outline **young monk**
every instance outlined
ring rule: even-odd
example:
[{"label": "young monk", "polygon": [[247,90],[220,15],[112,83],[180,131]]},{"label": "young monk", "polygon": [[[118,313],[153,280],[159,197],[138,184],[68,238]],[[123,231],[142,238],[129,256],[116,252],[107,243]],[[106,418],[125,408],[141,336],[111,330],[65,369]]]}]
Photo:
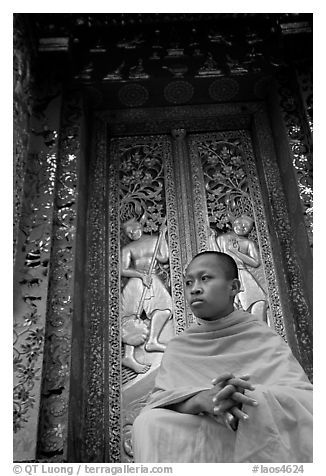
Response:
[{"label": "young monk", "polygon": [[282,338],[255,315],[234,309],[233,300],[240,288],[235,260],[226,254],[212,251],[197,254],[187,268],[185,278],[185,291],[187,300],[198,321],[181,334],[171,340],[164,355],[154,388],[147,405],[133,424],[133,445],[135,461],[147,463],[180,462],[214,463],[247,462],[312,462],[312,387],[301,367]]}]

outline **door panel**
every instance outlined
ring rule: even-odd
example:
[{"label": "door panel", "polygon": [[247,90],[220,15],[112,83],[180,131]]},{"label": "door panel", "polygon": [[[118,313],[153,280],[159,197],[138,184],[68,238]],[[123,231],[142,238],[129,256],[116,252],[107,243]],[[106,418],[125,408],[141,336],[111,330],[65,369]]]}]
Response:
[{"label": "door panel", "polygon": [[[214,248],[219,236],[226,242],[233,236],[233,248],[239,240],[243,254],[254,247],[259,257],[259,267],[242,266],[239,272],[242,283],[242,290],[237,305],[245,309],[263,302],[268,321],[273,327],[275,322],[268,292],[269,287],[274,289],[276,285],[274,273],[268,274],[269,283],[266,278],[264,258],[272,256],[266,229],[266,221],[250,139],[244,130],[215,133],[187,134],[184,129],[173,130],[172,136],[162,135],[123,137],[111,139],[109,156],[110,170],[108,179],[111,203],[115,193],[114,202],[118,209],[117,222],[109,228],[109,302],[108,323],[120,323],[119,354],[109,355],[109,361],[121,360],[121,461],[132,461],[131,429],[133,421],[144,404],[151,389],[166,346],[170,339],[193,321],[193,317],[184,300],[182,277],[183,270],[194,253]],[[259,226],[254,226],[248,237],[232,234],[232,219],[249,215]],[[138,274],[151,274],[153,282],[148,289]],[[165,244],[167,256],[163,262],[158,259],[163,240]],[[163,226],[167,226],[167,234],[162,233]],[[112,270],[116,274],[112,283]],[[160,236],[160,246],[155,247]],[[116,281],[119,272],[119,287]]]},{"label": "door panel", "polygon": [[[173,336],[183,331],[194,319],[184,299],[183,284],[183,270],[196,252],[223,247],[223,251],[232,247],[253,259],[255,253],[257,266],[246,266],[240,271],[245,298],[238,300],[236,305],[252,311],[255,303],[264,303],[268,323],[296,350],[298,336],[294,336],[289,305],[289,285],[284,279],[284,266],[278,236],[285,232],[280,228],[278,208],[283,191],[275,185],[277,174],[268,128],[262,112],[256,122],[256,129],[249,130],[253,122],[232,104],[230,116],[214,116],[215,109],[193,109],[195,117],[191,118],[188,111],[178,108],[162,112],[162,120],[149,121],[150,113],[145,109],[135,116],[136,123],[131,123],[127,114],[121,113],[122,122],[112,123],[109,130],[101,118],[95,128],[90,190],[88,267],[89,271],[87,353],[85,363],[85,399],[84,450],[85,460],[115,462],[132,461],[131,428],[134,419],[144,405],[153,384],[166,345]],[[244,215],[251,217],[253,226],[249,234],[232,233],[233,221]],[[136,271],[151,275],[153,284],[146,286]],[[154,334],[158,347],[149,345]],[[282,210],[284,224],[287,213]]]}]

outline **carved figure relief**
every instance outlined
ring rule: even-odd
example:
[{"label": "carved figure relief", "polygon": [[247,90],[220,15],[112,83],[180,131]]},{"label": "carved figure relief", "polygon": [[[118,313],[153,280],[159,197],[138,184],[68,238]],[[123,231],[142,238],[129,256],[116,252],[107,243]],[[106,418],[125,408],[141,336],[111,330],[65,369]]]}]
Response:
[{"label": "carved figure relief", "polygon": [[[123,229],[131,242],[122,248],[121,259],[121,275],[129,279],[123,289],[121,299],[122,327],[122,340],[125,345],[122,363],[125,367],[129,367],[137,373],[143,373],[147,371],[150,365],[139,362],[135,356],[135,348],[142,345],[145,352],[164,352],[166,345],[160,342],[159,337],[166,322],[172,315],[172,301],[169,293],[156,273],[156,262],[168,263],[168,247],[165,236],[167,231],[166,224],[162,226],[159,235],[144,234],[142,222],[132,218],[123,224]],[[146,325],[141,316],[143,311],[150,324]]]},{"label": "carved figure relief", "polygon": [[211,249],[229,254],[237,263],[241,288],[235,299],[235,305],[243,310],[257,314],[265,321],[267,320],[267,304],[265,291],[255,276],[252,272],[252,268],[258,268],[261,264],[259,249],[255,242],[248,237],[249,234],[253,227],[254,223],[253,219],[247,215],[242,215],[237,218],[230,216],[233,227],[232,231],[216,236],[214,231],[211,229],[210,242]]}]

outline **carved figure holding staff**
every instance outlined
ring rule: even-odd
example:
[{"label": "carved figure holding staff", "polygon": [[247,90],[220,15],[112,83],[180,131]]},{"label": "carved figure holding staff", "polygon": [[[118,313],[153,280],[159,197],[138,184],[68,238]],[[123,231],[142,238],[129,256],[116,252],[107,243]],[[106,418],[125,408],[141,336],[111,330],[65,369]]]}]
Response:
[{"label": "carved figure holding staff", "polygon": [[[156,273],[156,262],[167,263],[169,258],[168,245],[166,239],[167,228],[164,222],[161,227],[159,235],[144,234],[142,222],[133,218],[123,223],[123,229],[131,242],[122,248],[121,257],[121,275],[129,279],[122,292],[121,300],[122,318],[122,340],[125,345],[125,353],[122,361],[123,365],[132,369],[139,374],[148,371],[149,365],[136,361],[134,348],[145,343],[144,348],[147,352],[164,352],[166,346],[158,340],[165,324],[172,314],[172,300],[169,293]],[[141,318],[143,310],[150,321],[149,330]]]}]

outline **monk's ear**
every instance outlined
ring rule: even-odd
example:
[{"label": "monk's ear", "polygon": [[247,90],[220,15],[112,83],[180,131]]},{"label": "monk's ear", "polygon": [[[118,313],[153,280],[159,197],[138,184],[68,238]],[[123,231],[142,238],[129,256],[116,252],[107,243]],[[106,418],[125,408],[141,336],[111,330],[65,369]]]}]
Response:
[{"label": "monk's ear", "polygon": [[231,287],[232,295],[234,296],[239,293],[241,286],[240,280],[235,278],[234,278],[231,283]]}]

